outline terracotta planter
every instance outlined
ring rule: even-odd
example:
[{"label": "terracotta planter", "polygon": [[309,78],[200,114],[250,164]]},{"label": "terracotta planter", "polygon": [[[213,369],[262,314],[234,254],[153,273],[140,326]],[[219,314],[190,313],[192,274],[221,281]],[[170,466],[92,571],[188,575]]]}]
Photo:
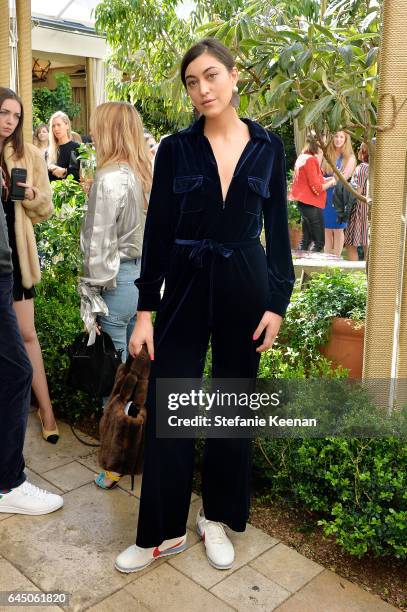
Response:
[{"label": "terracotta planter", "polygon": [[359,379],[362,377],[363,361],[363,354],[365,325],[355,326],[355,323],[350,319],[334,317],[332,321],[332,328],[328,343],[321,348],[321,353],[338,365],[342,366],[349,369],[349,377],[353,379]]},{"label": "terracotta planter", "polygon": [[298,249],[302,236],[302,231],[300,226],[296,225],[290,225],[289,228],[289,235],[290,239],[291,249],[294,250]]}]

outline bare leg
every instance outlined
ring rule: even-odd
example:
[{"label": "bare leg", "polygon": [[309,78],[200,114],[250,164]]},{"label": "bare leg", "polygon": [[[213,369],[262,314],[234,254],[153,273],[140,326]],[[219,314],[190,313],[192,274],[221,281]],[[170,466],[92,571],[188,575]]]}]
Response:
[{"label": "bare leg", "polygon": [[333,230],[331,229],[325,229],[325,241],[324,252],[327,253],[333,253],[334,241],[334,237]]},{"label": "bare leg", "polygon": [[353,261],[357,261],[359,260],[357,247],[356,247],[352,245],[347,245],[346,248],[348,256],[348,260]]},{"label": "bare leg", "polygon": [[336,256],[340,257],[343,249],[344,241],[344,230],[342,229],[336,229],[334,230],[333,231],[333,254],[338,255]]},{"label": "bare leg", "polygon": [[34,319],[34,306],[33,299],[28,299],[19,301],[13,303],[20,331],[24,341],[27,352],[33,368],[33,377],[32,386],[39,403],[40,413],[44,424],[44,428],[48,430],[53,430],[56,426],[55,418],[53,413],[46,377],[41,350],[35,328]]}]

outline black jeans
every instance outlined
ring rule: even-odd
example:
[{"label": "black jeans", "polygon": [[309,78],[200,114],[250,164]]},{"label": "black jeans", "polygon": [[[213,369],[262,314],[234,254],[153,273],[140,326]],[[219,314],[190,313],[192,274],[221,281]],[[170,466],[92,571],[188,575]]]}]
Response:
[{"label": "black jeans", "polygon": [[318,252],[323,251],[325,243],[325,231],[323,213],[322,209],[312,205],[298,202],[298,206],[302,219],[302,239],[299,246],[300,250],[308,250],[313,241],[314,244],[312,251]]},{"label": "black jeans", "polygon": [[30,396],[32,376],[32,368],[21,337],[13,308],[12,279],[12,274],[0,275],[0,420],[0,490],[14,488],[25,482],[23,450]]}]

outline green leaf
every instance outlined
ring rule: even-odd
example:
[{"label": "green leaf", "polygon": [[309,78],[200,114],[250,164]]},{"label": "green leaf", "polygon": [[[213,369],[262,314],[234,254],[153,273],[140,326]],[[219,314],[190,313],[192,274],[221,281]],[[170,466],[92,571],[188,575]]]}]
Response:
[{"label": "green leaf", "polygon": [[375,40],[380,38],[380,34],[378,33],[368,32],[370,33],[361,33],[355,34],[349,37],[346,38],[347,42],[351,42],[369,40]]},{"label": "green leaf", "polygon": [[196,30],[197,33],[201,33],[212,29],[215,31],[220,28],[221,22],[217,21],[213,21],[211,22],[205,23],[197,27]]},{"label": "green leaf", "polygon": [[312,51],[309,49],[307,49],[301,53],[296,57],[295,61],[296,69],[304,68],[307,62],[311,57],[312,59]]},{"label": "green leaf", "polygon": [[282,70],[285,71],[287,70],[291,62],[292,56],[298,51],[303,50],[303,44],[296,42],[286,48],[280,53],[279,62]]},{"label": "green leaf", "polygon": [[[282,97],[286,92],[292,85],[295,82],[291,79],[288,79],[277,86],[269,97],[266,95],[267,102],[270,104]],[[266,92],[269,93],[271,92]]]},{"label": "green leaf", "polygon": [[364,107],[360,104],[359,100],[352,97],[353,98],[348,98],[347,101],[349,107],[355,119],[359,120],[363,125],[365,120],[364,113]]},{"label": "green leaf", "polygon": [[304,122],[305,126],[312,126],[315,122],[329,106],[334,97],[333,95],[328,95],[317,100],[311,103],[305,107],[305,113]]},{"label": "green leaf", "polygon": [[277,74],[272,80],[269,85],[269,89],[268,87],[270,93],[273,93],[278,86],[286,80],[284,76],[280,74]]},{"label": "green leaf", "polygon": [[368,13],[364,20],[361,23],[361,29],[365,30],[366,29],[376,20],[378,20],[378,9],[373,9],[372,12]]},{"label": "green leaf", "polygon": [[249,105],[250,99],[251,98],[247,95],[244,95],[244,94],[240,96],[240,100],[239,109],[242,113],[245,113]]},{"label": "green leaf", "polygon": [[328,82],[326,71],[324,68],[321,73],[321,79],[327,91],[333,95],[335,95],[335,91],[331,88]]},{"label": "green leaf", "polygon": [[262,41],[251,38],[247,38],[241,41],[239,46],[245,50],[249,50],[253,48],[260,47],[262,46]]},{"label": "green leaf", "polygon": [[241,20],[240,21],[240,26],[242,34],[242,38],[245,39],[249,39],[251,36],[249,25],[249,22],[246,16],[243,16]]},{"label": "green leaf", "polygon": [[273,118],[272,124],[273,128],[277,128],[284,124],[290,117],[290,113],[284,112],[286,113],[278,114]]},{"label": "green leaf", "polygon": [[353,56],[352,47],[349,45],[339,46],[339,52],[341,55],[346,65],[349,66],[352,60]]},{"label": "green leaf", "polygon": [[337,42],[337,38],[335,36],[328,28],[319,24],[314,23],[314,25],[315,29],[323,34],[332,41],[336,43]]},{"label": "green leaf", "polygon": [[228,21],[221,26],[217,32],[216,36],[219,40],[224,41],[228,32],[229,32],[231,26],[230,25]]},{"label": "green leaf", "polygon": [[342,114],[342,106],[338,100],[335,104],[333,109],[331,113],[329,113],[329,123],[332,133],[336,132],[342,125],[341,126]]},{"label": "green leaf", "polygon": [[304,34],[300,31],[289,26],[283,25],[285,26],[278,26],[274,28],[270,28],[268,37],[272,39],[275,38],[281,40],[285,40],[290,39],[301,42],[305,43]]},{"label": "green leaf", "polygon": [[236,34],[236,30],[237,26],[235,25],[231,27],[229,31],[226,35],[224,39],[224,44],[228,47],[232,47],[233,45]]},{"label": "green leaf", "polygon": [[369,67],[377,61],[378,51],[379,53],[379,49],[378,47],[374,47],[369,50],[369,51],[366,57],[366,61],[365,63],[367,67]]},{"label": "green leaf", "polygon": [[263,10],[263,2],[259,1],[257,2],[251,2],[247,8],[245,10],[245,14],[251,16],[262,10]]}]

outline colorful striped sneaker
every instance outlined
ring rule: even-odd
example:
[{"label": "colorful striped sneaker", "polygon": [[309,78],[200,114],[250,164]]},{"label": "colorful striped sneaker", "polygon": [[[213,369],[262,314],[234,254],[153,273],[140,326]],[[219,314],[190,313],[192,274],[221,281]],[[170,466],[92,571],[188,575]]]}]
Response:
[{"label": "colorful striped sneaker", "polygon": [[177,538],[165,540],[160,546],[149,548],[142,548],[136,545],[131,545],[116,558],[115,566],[118,571],[125,573],[130,573],[140,571],[149,565],[157,559],[179,553],[186,549],[187,533],[185,535]]}]

